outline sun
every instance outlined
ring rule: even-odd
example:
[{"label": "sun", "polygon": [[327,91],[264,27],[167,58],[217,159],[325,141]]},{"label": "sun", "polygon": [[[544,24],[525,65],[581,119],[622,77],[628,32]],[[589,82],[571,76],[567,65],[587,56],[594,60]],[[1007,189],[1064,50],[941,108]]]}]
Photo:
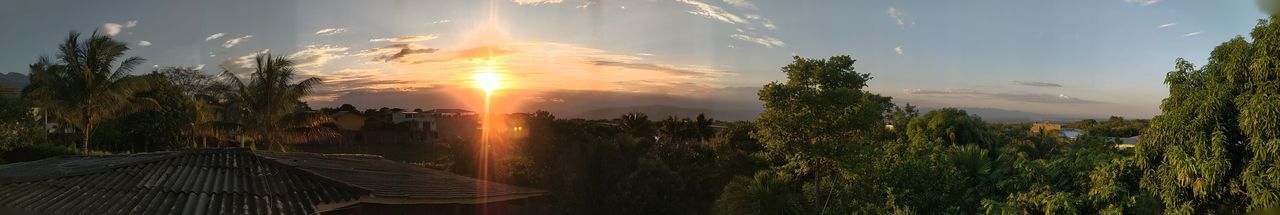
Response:
[{"label": "sun", "polygon": [[475,82],[475,87],[483,90],[487,93],[492,92],[501,88],[502,86],[500,77],[498,73],[492,69],[488,68],[482,68],[484,69],[479,69],[474,73],[472,74],[472,78]]}]

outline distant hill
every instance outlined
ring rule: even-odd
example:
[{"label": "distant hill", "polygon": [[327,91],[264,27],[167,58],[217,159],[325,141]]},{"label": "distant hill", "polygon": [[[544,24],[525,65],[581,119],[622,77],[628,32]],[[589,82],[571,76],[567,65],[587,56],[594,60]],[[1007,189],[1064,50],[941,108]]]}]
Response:
[{"label": "distant hill", "polygon": [[29,84],[29,79],[26,75],[18,73],[11,72],[9,73],[4,73],[0,74],[0,86],[20,89],[24,87]]},{"label": "distant hill", "polygon": [[760,112],[760,110],[733,110],[715,109],[691,108],[663,105],[639,105],[641,106],[613,107],[595,109],[568,116],[572,118],[597,119],[609,119],[616,118],[627,113],[636,112],[642,112],[649,116],[649,120],[662,120],[669,116],[690,117],[694,117],[701,113],[718,120],[750,120],[755,118]]},{"label": "distant hill", "polygon": [[[707,116],[720,120],[754,120],[762,110],[742,109],[733,110],[723,109],[693,108],[664,105],[639,105],[634,106],[599,108],[567,116],[571,118],[598,119],[608,119],[617,118],[625,113],[640,112],[647,114],[651,120],[661,120],[672,115],[683,117],[692,117],[704,112]],[[999,122],[1003,123],[1049,121],[1073,121],[1088,118],[1083,116],[1074,116],[1036,113],[994,108],[962,107],[967,113],[978,115],[988,122]],[[920,107],[921,115],[937,108],[933,107]]]},{"label": "distant hill", "polygon": [[[1077,116],[1072,116],[1051,114],[1035,113],[1021,111],[992,108],[968,107],[960,107],[959,109],[965,110],[968,113],[982,117],[984,121],[991,122],[1025,122],[1048,121],[1073,121],[1089,117]],[[937,108],[932,107],[920,107],[921,115]]]}]

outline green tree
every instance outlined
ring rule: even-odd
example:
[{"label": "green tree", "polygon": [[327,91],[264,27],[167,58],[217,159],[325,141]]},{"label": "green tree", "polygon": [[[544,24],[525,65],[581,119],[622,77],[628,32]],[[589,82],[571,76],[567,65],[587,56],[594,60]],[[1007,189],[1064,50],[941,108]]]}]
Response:
[{"label": "green tree", "polygon": [[235,74],[225,70],[222,75],[230,89],[222,95],[226,102],[226,107],[221,121],[216,122],[222,129],[239,135],[256,144],[262,144],[270,149],[277,148],[284,150],[284,144],[305,142],[322,138],[333,138],[338,135],[333,130],[320,125],[333,121],[330,117],[318,112],[302,111],[298,109],[302,98],[313,91],[316,86],[322,83],[321,79],[313,77],[294,83],[293,79],[297,76],[293,61],[281,56],[273,57],[269,54],[259,54],[255,59],[256,66],[246,82]]},{"label": "green tree", "polygon": [[205,113],[200,102],[193,101],[194,98],[185,94],[182,87],[169,82],[162,73],[158,72],[139,77],[149,79],[151,87],[148,91],[137,93],[140,96],[152,99],[159,103],[159,108],[141,111],[125,115],[112,120],[101,123],[94,132],[94,136],[102,138],[96,143],[99,149],[114,151],[127,151],[140,152],[177,149],[195,147],[193,136],[189,131],[196,125],[203,123],[202,119],[211,118],[210,113]]},{"label": "green tree", "polygon": [[788,179],[766,171],[762,171],[753,177],[738,177],[725,186],[724,191],[716,201],[714,210],[715,214],[754,215],[793,214],[804,214],[805,210],[802,197],[792,188]]},{"label": "green tree", "polygon": [[134,96],[136,92],[144,91],[149,87],[144,79],[134,77],[129,74],[137,64],[143,63],[144,59],[136,57],[122,58],[129,48],[124,43],[117,41],[106,35],[100,35],[95,31],[90,37],[80,42],[78,33],[72,32],[60,46],[56,63],[47,57],[40,57],[38,62],[30,66],[31,72],[31,84],[28,88],[26,96],[34,99],[42,110],[48,111],[81,130],[83,134],[82,151],[88,152],[90,148],[90,135],[95,125],[103,121],[141,110],[158,106],[154,100]]},{"label": "green tree", "polygon": [[[788,192],[800,195],[797,200],[785,204],[797,203],[807,213],[834,213],[871,212],[883,198],[882,192],[876,192],[881,172],[868,163],[874,162],[878,143],[885,137],[884,117],[893,106],[889,98],[863,90],[871,76],[853,70],[854,60],[847,56],[837,56],[826,59],[811,59],[795,57],[792,63],[782,68],[789,80],[766,84],[758,94],[764,105],[764,111],[755,123],[757,130],[751,135],[762,143],[769,158],[778,166],[759,172],[755,175],[768,174],[783,178],[786,185],[776,189],[792,188]],[[758,206],[733,204],[753,204],[752,201],[726,201],[717,202],[717,208],[749,208]],[[749,186],[728,186],[720,199],[737,198],[732,193],[751,192],[736,189],[753,189]],[[780,208],[761,208],[762,211],[789,212],[793,207]]]},{"label": "green tree", "polygon": [[[41,142],[42,129],[40,124],[33,114],[33,106],[31,102],[16,98],[10,98],[0,97],[0,155],[17,148],[27,146]],[[5,162],[0,159],[0,163]]]},{"label": "green tree", "polygon": [[1239,36],[1218,46],[1210,53],[1208,63],[1199,68],[1179,58],[1174,69],[1164,80],[1169,87],[1169,96],[1161,104],[1161,114],[1153,118],[1136,149],[1136,165],[1144,170],[1141,186],[1162,202],[1167,212],[1174,214],[1235,213],[1280,207],[1280,132],[1280,76],[1280,20],[1277,16],[1267,20],[1261,20],[1251,33],[1252,43]]},{"label": "green tree", "polygon": [[845,158],[859,146],[875,143],[876,135],[884,129],[882,116],[892,107],[889,98],[863,90],[872,76],[854,70],[854,60],[848,56],[837,56],[827,59],[813,59],[794,57],[792,63],[782,68],[788,79],[784,82],[774,82],[767,84],[757,93],[765,108],[756,122],[757,130],[754,136],[764,145],[772,157],[786,161],[788,170],[800,175],[807,175],[820,170],[831,172],[841,158]]},{"label": "green tree", "polygon": [[986,123],[979,117],[975,115],[969,115],[963,110],[952,108],[944,108],[931,111],[920,117],[913,119],[907,128],[908,135],[915,142],[940,141],[944,146],[957,145],[979,144],[988,149],[992,149],[989,133]]}]

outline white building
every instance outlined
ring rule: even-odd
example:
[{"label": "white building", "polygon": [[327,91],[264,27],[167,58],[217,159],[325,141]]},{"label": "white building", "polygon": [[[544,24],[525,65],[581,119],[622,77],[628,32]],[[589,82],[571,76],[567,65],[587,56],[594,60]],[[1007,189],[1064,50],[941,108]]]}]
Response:
[{"label": "white building", "polygon": [[401,111],[390,112],[391,123],[395,124],[406,123],[410,123],[411,128],[418,129],[429,129],[433,131],[436,130],[435,121],[435,117],[427,112]]}]

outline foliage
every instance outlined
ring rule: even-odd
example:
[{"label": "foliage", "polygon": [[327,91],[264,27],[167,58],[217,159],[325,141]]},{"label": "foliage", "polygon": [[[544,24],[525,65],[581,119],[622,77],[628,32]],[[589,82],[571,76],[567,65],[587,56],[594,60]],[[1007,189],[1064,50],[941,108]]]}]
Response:
[{"label": "foliage", "polygon": [[1280,98],[1276,97],[1280,89],[1280,76],[1277,70],[1280,60],[1275,54],[1280,52],[1280,18],[1273,17],[1269,20],[1261,20],[1251,33],[1252,43],[1240,37],[1221,44],[1210,53],[1208,64],[1199,68],[1181,59],[1177,61],[1175,70],[1168,73],[1165,81],[1169,88],[1169,96],[1161,105],[1162,114],[1153,118],[1136,150],[1137,166],[1143,169],[1142,187],[1160,200],[1170,214],[1232,213],[1280,207],[1280,150],[1280,136],[1276,131],[1280,130]]},{"label": "foliage", "polygon": [[786,160],[786,169],[798,175],[830,174],[841,158],[861,145],[873,144],[875,135],[884,130],[881,117],[892,105],[888,98],[862,90],[872,76],[854,71],[854,60],[847,56],[838,56],[827,59],[810,59],[795,57],[792,63],[782,68],[789,79],[785,82],[773,82],[765,85],[758,94],[765,108],[756,122],[757,131],[754,135],[768,150],[769,154],[775,159]]},{"label": "foliage", "polygon": [[74,155],[97,156],[110,155],[111,153],[103,151],[94,151],[84,152],[74,147],[63,146],[50,144],[32,144],[12,149],[14,150],[4,153],[0,153],[0,155],[4,155],[0,159],[1,160],[9,162],[22,162],[33,161],[53,157],[67,155]]},{"label": "foliage", "polygon": [[1099,121],[1092,119],[1088,119],[1070,123],[1066,127],[1075,128],[1081,130],[1083,135],[1088,135],[1102,137],[1130,137],[1140,135],[1142,129],[1146,127],[1148,120],[1137,119],[1135,120],[1128,120],[1117,116],[1113,116],[1104,121]]},{"label": "foliage", "polygon": [[947,146],[954,145],[981,144],[986,148],[992,148],[990,139],[986,124],[982,119],[974,115],[968,115],[965,111],[954,108],[944,108],[931,111],[920,117],[911,120],[907,130],[908,136],[912,138],[914,142],[931,141],[937,141]]},{"label": "foliage", "polygon": [[[43,139],[41,124],[37,120],[33,114],[34,107],[31,102],[19,99],[0,97],[0,154],[22,147],[38,143]],[[6,159],[0,159],[0,163],[6,162]]]},{"label": "foliage", "polygon": [[297,74],[292,60],[281,56],[273,57],[269,54],[259,54],[255,59],[256,66],[254,71],[248,75],[248,80],[243,80],[236,74],[226,71],[221,74],[230,89],[220,96],[226,100],[226,107],[222,112],[223,119],[215,123],[225,132],[237,135],[252,143],[274,149],[284,150],[284,144],[299,143],[325,138],[334,138],[338,135],[331,129],[319,125],[332,122],[331,118],[322,113],[309,111],[299,108],[301,99],[310,93],[317,85],[321,84],[321,79],[315,77],[304,79],[296,83],[292,82]]},{"label": "foliage", "polygon": [[158,103],[160,108],[132,113],[113,120],[102,123],[94,132],[95,136],[100,137],[98,144],[99,148],[114,151],[124,151],[143,152],[150,151],[171,150],[196,147],[198,142],[187,133],[197,125],[209,121],[211,117],[207,109],[203,109],[203,103],[185,93],[185,87],[174,84],[162,74],[157,73],[140,77],[150,81],[151,89],[137,94],[138,96],[152,99]]},{"label": "foliage", "polygon": [[137,92],[148,89],[147,81],[129,75],[133,68],[145,60],[135,57],[121,59],[129,48],[122,42],[113,39],[109,36],[99,34],[95,31],[90,37],[80,42],[78,33],[72,32],[60,46],[56,63],[47,57],[40,57],[38,62],[30,66],[31,84],[26,91],[25,97],[32,98],[42,110],[46,110],[55,115],[64,122],[79,128],[83,134],[82,150],[87,152],[90,148],[90,135],[95,124],[146,108],[154,108],[158,105],[152,100],[133,96]]}]

